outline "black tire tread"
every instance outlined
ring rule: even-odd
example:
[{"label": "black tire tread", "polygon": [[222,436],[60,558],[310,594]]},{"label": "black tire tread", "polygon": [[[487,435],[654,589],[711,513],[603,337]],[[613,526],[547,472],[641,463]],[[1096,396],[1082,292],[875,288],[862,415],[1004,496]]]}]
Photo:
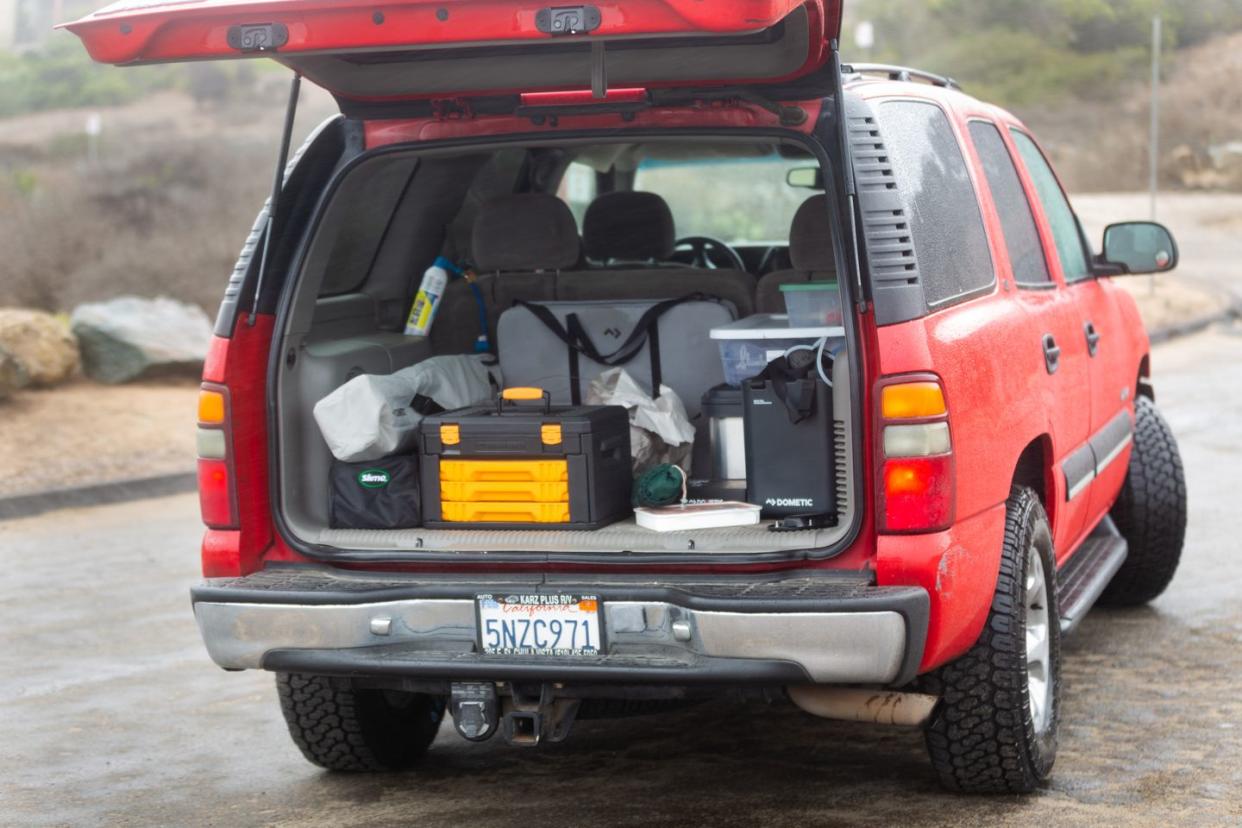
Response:
[{"label": "black tire tread", "polygon": [[[927,752],[944,788],[965,793],[1030,793],[1047,779],[1055,754],[1059,693],[1059,640],[1056,627],[1055,589],[1049,588],[1049,603],[1053,692],[1052,719],[1042,748],[1031,745],[1033,732],[1026,693],[1025,635],[1022,598],[1026,548],[1030,548],[1030,533],[1035,521],[1048,521],[1037,495],[1030,488],[1014,486],[1008,501],[1004,545],[996,587],[988,619],[978,641],[965,655],[924,678],[924,688],[942,697],[926,729]],[[1051,587],[1056,575],[1045,560],[1045,575]]]},{"label": "black tire tread", "polygon": [[1184,471],[1175,437],[1153,402],[1141,395],[1136,401],[1136,421],[1132,453],[1126,478],[1118,498],[1111,511],[1112,518],[1129,547],[1127,558],[1099,599],[1101,604],[1115,606],[1135,606],[1147,603],[1162,593],[1171,581],[1179,564],[1187,526],[1187,492]]},{"label": "black tire tread", "polygon": [[385,715],[383,691],[357,689],[346,679],[295,673],[277,673],[276,682],[281,708],[292,738],[307,760],[329,770],[351,772],[373,772],[402,770],[411,766],[420,758],[434,738],[443,709],[442,702],[421,696],[416,699],[417,714],[400,723]]}]

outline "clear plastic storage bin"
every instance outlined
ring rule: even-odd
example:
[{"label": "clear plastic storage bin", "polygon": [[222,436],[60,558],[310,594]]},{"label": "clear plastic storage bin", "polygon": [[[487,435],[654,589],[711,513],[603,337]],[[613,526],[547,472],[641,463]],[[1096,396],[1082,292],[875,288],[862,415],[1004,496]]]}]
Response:
[{"label": "clear plastic storage bin", "polygon": [[812,282],[783,284],[780,288],[788,315],[790,327],[816,326],[841,326],[843,321],[840,296],[837,281],[816,281]]},{"label": "clear plastic storage bin", "polygon": [[839,326],[812,326],[792,327],[788,316],[781,314],[758,314],[711,330],[710,337],[719,344],[725,381],[733,387],[760,373],[770,361],[780,356],[790,348],[799,345],[811,345],[823,338],[843,340],[844,330]]}]

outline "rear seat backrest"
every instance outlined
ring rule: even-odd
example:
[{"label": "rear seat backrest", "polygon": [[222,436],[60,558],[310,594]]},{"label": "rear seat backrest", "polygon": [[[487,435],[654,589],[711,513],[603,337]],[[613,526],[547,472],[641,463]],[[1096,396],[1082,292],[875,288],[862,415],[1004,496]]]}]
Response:
[{"label": "rear seat backrest", "polygon": [[799,208],[791,225],[789,253],[792,269],[769,273],[759,280],[756,296],[758,313],[785,313],[785,305],[780,290],[780,285],[816,281],[833,281],[837,278],[835,257],[829,223],[829,215],[826,194],[809,197]]},{"label": "rear seat backrest", "polygon": [[670,209],[664,199],[657,194],[635,191],[619,191],[600,195],[591,202],[584,217],[582,234],[584,250],[588,259],[598,264],[643,263],[654,264],[667,261],[673,253],[676,241],[674,220]]},{"label": "rear seat backrest", "polygon": [[[580,260],[581,250],[576,223],[568,206],[555,196],[541,193],[505,195],[489,200],[480,207],[472,231],[472,258],[478,276],[476,282],[485,301],[489,335],[495,348],[499,315],[518,299],[538,301],[556,298],[556,272],[575,265]],[[432,347],[435,354],[472,353],[480,331],[478,302],[464,279],[452,279],[446,289],[431,332]]]},{"label": "rear seat backrest", "polygon": [[660,195],[644,192],[615,192],[599,196],[589,207],[583,223],[584,246],[589,260],[609,264],[588,270],[562,274],[557,283],[558,299],[578,301],[609,301],[677,298],[692,293],[700,293],[725,300],[733,305],[739,317],[753,313],[756,282],[751,274],[739,271],[702,269],[667,263],[675,244],[675,228],[670,208]]}]

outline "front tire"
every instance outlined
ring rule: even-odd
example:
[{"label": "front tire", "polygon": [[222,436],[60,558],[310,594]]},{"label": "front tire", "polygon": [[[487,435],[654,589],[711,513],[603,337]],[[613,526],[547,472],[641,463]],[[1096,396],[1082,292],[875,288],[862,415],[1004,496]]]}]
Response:
[{"label": "front tire", "polygon": [[1171,430],[1151,400],[1140,396],[1136,401],[1136,421],[1133,447],[1126,478],[1121,491],[1110,513],[1118,529],[1129,545],[1127,558],[1101,596],[1100,604],[1114,606],[1137,606],[1151,601],[1165,590],[1176,572],[1183,547],[1187,520],[1187,492],[1184,472],[1177,444]]},{"label": "front tire", "polygon": [[1056,572],[1051,530],[1044,509],[1036,494],[1027,487],[1014,487],[1008,500],[1003,551],[991,608],[980,638],[967,654],[927,677],[928,689],[942,696],[925,730],[929,755],[943,786],[953,791],[975,793],[1029,793],[1045,782],[1055,761],[1060,699],[1059,619],[1055,591]]},{"label": "front tire", "polygon": [[292,738],[308,761],[330,770],[354,772],[407,770],[421,759],[433,740],[443,718],[445,705],[443,699],[423,694],[356,687],[349,679],[294,673],[277,673],[276,680],[281,708]]}]

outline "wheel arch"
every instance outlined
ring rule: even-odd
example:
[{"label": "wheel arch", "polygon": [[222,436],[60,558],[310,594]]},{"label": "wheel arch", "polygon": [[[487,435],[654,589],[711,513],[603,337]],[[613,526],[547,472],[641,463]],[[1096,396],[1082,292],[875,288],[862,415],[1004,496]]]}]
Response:
[{"label": "wheel arch", "polygon": [[1154,389],[1151,380],[1150,353],[1144,353],[1140,360],[1136,382],[1135,395],[1146,397],[1154,403],[1155,399]]},{"label": "wheel arch", "polygon": [[1014,464],[1011,484],[1029,487],[1035,492],[1044,508],[1050,523],[1055,530],[1057,517],[1056,498],[1052,496],[1055,491],[1053,451],[1051,437],[1044,433],[1033,438],[1025,445]]}]

